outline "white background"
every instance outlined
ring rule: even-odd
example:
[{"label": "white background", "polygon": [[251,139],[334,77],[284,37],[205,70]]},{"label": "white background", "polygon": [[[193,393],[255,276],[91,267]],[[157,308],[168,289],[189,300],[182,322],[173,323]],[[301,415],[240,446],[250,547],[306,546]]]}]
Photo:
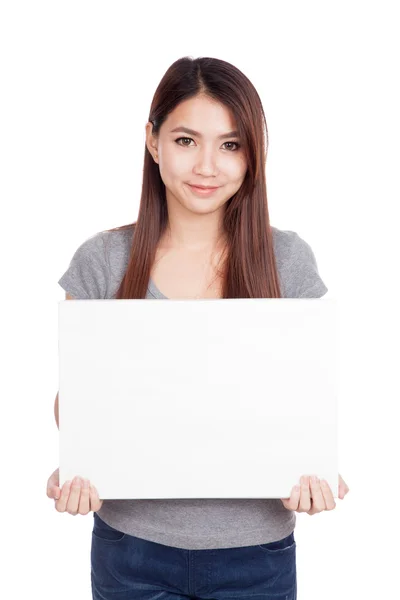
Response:
[{"label": "white background", "polygon": [[166,69],[180,56],[214,56],[235,64],[252,80],[263,102],[269,131],[267,185],[271,224],[296,231],[313,247],[321,276],[341,305],[341,388],[339,402],[339,469],[351,491],[333,510],[313,516],[297,514],[298,600],[395,597],[398,590],[398,504],[400,491],[397,458],[399,385],[397,376],[399,327],[398,302],[399,104],[398,57],[399,51],[397,2],[284,2],[250,1],[154,2],[51,1],[21,2],[9,0],[0,4],[0,99],[2,310],[1,342],[3,346],[1,444],[2,468],[2,595],[8,599],[29,597],[36,592],[44,599],[90,598],[90,553],[92,513],[85,517],[58,513],[46,495],[47,478],[57,465],[58,437],[53,411],[58,382],[57,302],[66,296],[57,283],[79,244],[98,231],[135,221],[140,196],[146,121],[152,96]]}]

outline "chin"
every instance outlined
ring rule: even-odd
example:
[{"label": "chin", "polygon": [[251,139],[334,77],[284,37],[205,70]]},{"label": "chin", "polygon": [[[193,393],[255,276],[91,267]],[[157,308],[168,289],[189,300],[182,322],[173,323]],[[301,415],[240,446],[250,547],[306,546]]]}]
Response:
[{"label": "chin", "polygon": [[203,199],[202,201],[200,198],[198,202],[193,202],[185,204],[185,207],[192,212],[198,214],[206,214],[214,212],[223,208],[225,202],[221,204],[221,203],[212,202],[211,200]]}]

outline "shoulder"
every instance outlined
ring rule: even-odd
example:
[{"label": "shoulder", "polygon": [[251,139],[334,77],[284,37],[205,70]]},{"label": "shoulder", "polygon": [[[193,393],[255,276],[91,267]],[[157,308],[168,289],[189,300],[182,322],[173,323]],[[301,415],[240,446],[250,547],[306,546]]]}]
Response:
[{"label": "shoulder", "polygon": [[111,273],[109,258],[109,252],[110,246],[123,246],[122,237],[107,231],[100,231],[86,238],[76,249],[73,254],[68,267],[58,282],[61,287],[69,294],[75,298],[80,299],[98,299],[107,298],[110,285]]},{"label": "shoulder", "polygon": [[277,266],[283,287],[284,297],[295,298],[315,298],[323,296],[328,290],[320,275],[315,254],[310,244],[296,232],[291,230],[283,230],[275,227],[271,227],[273,235],[274,245],[274,249]]},{"label": "shoulder", "polygon": [[77,248],[74,253],[73,259],[79,259],[83,260],[88,259],[100,261],[104,258],[105,250],[105,239],[104,232],[98,232],[85,239]]},{"label": "shoulder", "polygon": [[87,260],[91,262],[93,266],[98,265],[98,266],[105,265],[109,267],[109,263],[110,259],[117,259],[122,255],[129,254],[133,235],[133,228],[129,226],[125,227],[101,231],[94,234],[85,240],[76,250],[74,257],[81,260]]},{"label": "shoulder", "polygon": [[301,238],[297,232],[290,230],[284,230],[271,226],[272,234],[273,232],[274,247],[278,260],[284,260],[293,258],[299,252],[306,252],[311,249],[310,245],[302,238]]},{"label": "shoulder", "polygon": [[133,237],[134,229],[133,225],[129,225],[118,228],[103,231],[98,235],[101,235],[107,256],[117,260],[122,256],[129,254]]}]

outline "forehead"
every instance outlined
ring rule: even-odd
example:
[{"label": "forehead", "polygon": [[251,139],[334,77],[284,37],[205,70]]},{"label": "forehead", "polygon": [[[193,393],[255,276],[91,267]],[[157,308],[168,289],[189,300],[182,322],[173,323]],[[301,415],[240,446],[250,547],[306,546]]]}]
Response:
[{"label": "forehead", "polygon": [[235,120],[230,110],[223,104],[213,99],[203,96],[198,96],[181,102],[168,116],[163,125],[164,131],[168,133],[172,129],[180,125],[188,127],[201,133],[206,136],[218,136],[236,128]]}]

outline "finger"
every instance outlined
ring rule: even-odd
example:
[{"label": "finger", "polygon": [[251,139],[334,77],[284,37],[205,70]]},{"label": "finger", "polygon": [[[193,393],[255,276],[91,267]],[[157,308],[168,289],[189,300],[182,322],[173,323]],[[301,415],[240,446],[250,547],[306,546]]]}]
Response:
[{"label": "finger", "polygon": [[72,482],[69,498],[67,504],[66,511],[75,516],[78,514],[79,503],[81,491],[81,479],[77,475]]},{"label": "finger", "polygon": [[59,486],[59,469],[55,469],[57,470],[53,472],[49,479],[49,484],[51,485],[55,485]]},{"label": "finger", "polygon": [[326,506],[326,510],[331,510],[335,508],[336,504],[333,495],[332,491],[326,480],[322,479],[321,482],[321,488],[325,501]]},{"label": "finger", "polygon": [[57,499],[60,497],[61,491],[58,485],[59,482],[52,481],[52,478],[49,478],[47,485],[46,493],[49,498],[53,499]]},{"label": "finger", "polygon": [[90,511],[90,495],[89,482],[88,478],[83,480],[83,485],[81,489],[81,493],[80,497],[79,508],[78,512],[82,515],[87,515]]},{"label": "finger", "polygon": [[54,485],[55,486],[48,487],[47,490],[47,496],[52,499],[57,500],[58,500],[61,494],[61,491],[59,487]]},{"label": "finger", "polygon": [[66,481],[62,487],[61,492],[60,498],[55,502],[55,507],[58,512],[65,512],[70,491],[71,483],[71,481]]},{"label": "finger", "polygon": [[344,486],[340,483],[339,482],[338,495],[339,499],[343,499],[346,494],[346,492]]},{"label": "finger", "polygon": [[325,500],[321,489],[320,480],[315,476],[310,477],[310,488],[311,492],[312,506],[308,514],[314,515],[316,513],[324,511],[326,508]]},{"label": "finger", "polygon": [[290,498],[286,499],[282,499],[283,505],[289,510],[291,510],[295,511],[298,509],[300,494],[300,487],[301,486],[297,485],[292,488],[292,489]]},{"label": "finger", "polygon": [[[58,498],[61,492],[61,491],[59,487],[59,482],[58,469],[56,469],[49,478],[47,482],[47,487],[46,492],[48,497],[53,499],[56,497]],[[58,497],[57,495],[58,492]]]},{"label": "finger", "polygon": [[349,488],[345,481],[343,479],[339,473],[339,490],[338,494],[340,499],[343,499],[348,492],[349,492]]},{"label": "finger", "polygon": [[311,508],[310,486],[309,481],[309,476],[302,476],[300,482],[300,495],[299,512],[308,512]]},{"label": "finger", "polygon": [[90,506],[92,511],[95,512],[99,510],[103,502],[99,499],[97,489],[91,483],[90,485]]}]

